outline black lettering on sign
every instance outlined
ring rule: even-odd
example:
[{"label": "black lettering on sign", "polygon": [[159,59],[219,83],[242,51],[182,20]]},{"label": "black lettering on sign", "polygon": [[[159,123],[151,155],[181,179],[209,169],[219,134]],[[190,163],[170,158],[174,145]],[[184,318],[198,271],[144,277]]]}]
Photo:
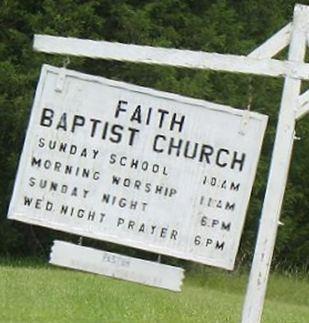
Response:
[{"label": "black lettering on sign", "polygon": [[140,104],[135,105],[133,104],[129,104],[129,102],[124,100],[119,100],[116,106],[115,111],[114,117],[117,119],[122,119],[124,118],[129,121],[136,124],[141,125],[143,124],[148,126],[148,125],[152,124],[160,129],[164,128],[173,131],[182,132],[184,126],[185,120],[185,116],[177,113],[173,113],[167,110],[161,108],[145,107]]},{"label": "black lettering on sign", "polygon": [[202,216],[200,222],[201,226],[205,227],[216,228],[225,231],[230,231],[231,227],[231,222],[225,222],[225,221],[213,218],[210,218],[206,216]]},{"label": "black lettering on sign", "polygon": [[238,192],[240,189],[240,183],[238,182],[231,181],[226,179],[222,179],[214,176],[204,176],[202,179],[202,185],[206,186],[206,185],[223,190],[228,190]]},{"label": "black lettering on sign", "polygon": [[49,127],[51,126],[53,122],[54,112],[53,110],[48,108],[44,108],[42,112],[40,123],[40,125],[45,127]]},{"label": "black lettering on sign", "polygon": [[231,151],[228,149],[220,147],[216,148],[210,145],[202,143],[193,142],[189,140],[185,140],[181,138],[167,137],[161,134],[157,134],[153,139],[152,148],[154,152],[161,154],[165,154],[172,157],[179,157],[191,159],[201,163],[205,163],[213,166],[217,166],[221,168],[227,168],[241,172],[245,164],[246,154],[236,151]]},{"label": "black lettering on sign", "polygon": [[64,142],[55,140],[46,140],[45,138],[41,137],[38,141],[38,147],[43,149],[47,149],[53,151],[64,153],[71,155],[75,155],[79,157],[89,158],[96,159],[99,153],[99,149],[91,149],[87,147],[79,147],[78,145],[71,143]]},{"label": "black lettering on sign", "polygon": [[104,222],[106,215],[105,213],[94,211],[96,210],[88,210],[64,204],[62,204],[59,209],[59,214],[62,216],[66,216],[75,217],[81,220],[83,220],[91,222],[96,222],[100,223]]},{"label": "black lettering on sign", "polygon": [[74,197],[83,198],[87,198],[90,191],[83,188],[82,188],[74,186],[70,186],[46,179],[38,179],[34,177],[30,177],[28,183],[29,187],[36,187],[42,190],[44,190],[50,192],[57,192],[62,194],[66,194]]},{"label": "black lettering on sign", "polygon": [[31,161],[31,166],[60,173],[67,175],[72,175],[78,177],[91,179],[95,180],[99,180],[101,175],[100,172],[96,171],[93,169],[83,168],[75,165],[63,164],[62,162],[49,160],[49,159],[44,160],[41,158],[37,158],[33,155]]},{"label": "black lettering on sign", "polygon": [[225,243],[225,241],[221,241],[208,237],[203,237],[200,235],[196,235],[193,240],[194,245],[197,246],[216,249],[214,250],[224,251]]},{"label": "black lettering on sign", "polygon": [[136,220],[126,218],[122,217],[118,217],[116,224],[117,228],[118,228],[125,231],[138,233],[140,234],[152,236],[153,235],[160,239],[177,240],[178,238],[179,232],[177,229],[160,226],[147,223]]},{"label": "black lettering on sign", "polygon": [[25,207],[32,207],[38,210],[53,211],[54,207],[54,204],[50,201],[38,198],[34,198],[26,196],[24,196],[24,203],[23,203]]},{"label": "black lettering on sign", "polygon": [[220,199],[215,199],[211,197],[207,197],[203,195],[200,197],[200,201],[199,204],[205,206],[209,207],[207,208],[212,208],[221,209],[227,211],[234,212],[236,207],[236,202],[224,201]]},{"label": "black lettering on sign", "polygon": [[161,185],[156,185],[152,183],[146,182],[145,182],[127,177],[121,177],[113,174],[112,179],[112,184],[114,185],[126,187],[126,188],[135,190],[139,190],[143,191],[147,193],[152,193],[169,197],[174,197],[177,193],[177,189],[174,188]]},{"label": "black lettering on sign", "polygon": [[240,183],[234,184],[236,183],[232,182],[230,188],[231,190],[235,191],[239,191],[240,185]]},{"label": "black lettering on sign", "polygon": [[[82,115],[78,114],[71,115],[65,112],[60,113],[56,113],[55,110],[45,107],[42,111],[40,119],[40,126],[52,128],[57,131],[61,131],[75,133],[79,133],[81,132],[91,138],[97,137],[103,140],[107,140],[113,143],[118,144],[123,142],[129,146],[133,146],[138,134],[140,130],[132,127],[126,127],[120,124],[112,124],[109,122],[98,119],[90,118],[89,119]],[[124,110],[119,108],[118,112]]]},{"label": "black lettering on sign", "polygon": [[110,165],[118,165],[132,169],[138,170],[142,170],[144,172],[148,172],[156,174],[160,174],[166,176],[168,176],[168,171],[166,166],[151,162],[146,160],[142,160],[134,158],[131,158],[124,155],[119,156],[116,154],[111,154],[109,160]]},{"label": "black lettering on sign", "polygon": [[106,193],[103,193],[101,200],[102,203],[107,204],[112,206],[116,206],[122,209],[127,208],[125,209],[134,210],[140,210],[144,212],[145,212],[148,205],[148,203],[135,200],[128,199],[124,197],[120,197]]}]

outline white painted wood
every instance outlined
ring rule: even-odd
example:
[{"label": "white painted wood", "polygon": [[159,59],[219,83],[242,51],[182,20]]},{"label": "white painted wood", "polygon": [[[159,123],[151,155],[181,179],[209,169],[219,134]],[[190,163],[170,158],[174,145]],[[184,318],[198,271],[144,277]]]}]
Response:
[{"label": "white painted wood", "polygon": [[299,107],[306,105],[309,101],[309,90],[307,90],[307,91],[300,95],[299,98]]},{"label": "white painted wood", "polygon": [[[248,287],[243,312],[242,323],[256,323],[261,321],[262,312],[272,258],[277,233],[278,225],[291,157],[294,138],[295,118],[295,107],[297,107],[301,84],[300,80],[288,77],[285,81],[274,148],[272,158],[266,193],[262,211],[255,253],[252,265]],[[300,62],[304,60],[306,45],[306,40],[305,27],[309,19],[309,7],[305,6],[295,5],[293,24],[289,54],[289,60]]]},{"label": "white painted wood", "polygon": [[273,59],[260,59],[244,56],[202,52],[186,50],[172,49],[146,46],[132,45],[102,41],[97,41],[42,35],[35,35],[33,48],[34,50],[53,54],[72,55],[81,57],[85,57],[107,59],[140,63],[156,64],[199,69],[209,69],[219,71],[242,73],[279,77],[289,76],[302,79],[309,79],[309,64],[293,62],[285,62]]},{"label": "white painted wood", "polygon": [[247,56],[249,57],[262,59],[265,58],[270,58],[274,56],[280,52],[282,50],[289,45],[292,26],[292,23],[288,23],[288,24],[271,37],[261,45],[258,47]]},{"label": "white painted wood", "polygon": [[307,104],[302,106],[297,112],[296,114],[296,118],[297,122],[299,120],[309,113],[309,101]]},{"label": "white painted wood", "polygon": [[[286,77],[273,156],[265,200],[263,208],[255,255],[243,312],[243,323],[253,323],[260,322],[273,250],[284,192],[293,143],[295,120],[295,113],[300,87],[300,79],[309,80],[309,71],[308,64],[303,63],[306,41],[308,29],[308,7],[297,5],[295,9],[293,26],[288,25],[254,51],[247,57],[231,55],[225,55],[160,48],[104,42],[99,42],[68,38],[36,35],[34,41],[34,49],[43,52],[127,61],[205,69],[261,75]],[[283,62],[272,59],[264,59],[273,56],[288,44],[291,36],[291,26],[292,28],[292,39],[288,62]],[[302,96],[300,102],[301,107],[296,114],[296,118],[303,116],[307,111],[307,104]],[[37,219],[31,223],[42,224]],[[74,232],[79,233],[78,229]]]},{"label": "white painted wood", "polygon": [[309,90],[308,90],[299,97],[298,108],[296,112],[296,120],[299,120],[306,115],[309,111]]},{"label": "white painted wood", "polygon": [[177,292],[181,291],[182,284],[184,277],[184,270],[181,268],[131,257],[83,246],[76,245],[71,243],[55,240],[52,249],[49,262],[54,265],[65,267],[115,278],[143,284],[150,286],[166,289]]},{"label": "white painted wood", "polygon": [[[79,235],[108,241],[229,269],[233,268],[256,170],[267,120],[267,116],[212,103],[114,81],[68,70],[44,66],[35,99],[8,217],[17,220],[70,232]],[[59,75],[65,78],[61,92],[56,91]],[[245,135],[241,133],[244,114],[247,125]],[[81,177],[82,168],[88,170],[89,177]],[[65,152],[59,147],[67,143]],[[69,167],[74,170],[69,173],[65,170]],[[76,117],[79,125],[74,127]],[[133,138],[130,129],[135,129]]]}]

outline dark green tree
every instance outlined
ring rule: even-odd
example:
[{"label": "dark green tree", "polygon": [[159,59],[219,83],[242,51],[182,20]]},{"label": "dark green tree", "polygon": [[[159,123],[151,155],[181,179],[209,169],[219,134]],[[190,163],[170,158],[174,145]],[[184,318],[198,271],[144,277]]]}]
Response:
[{"label": "dark green tree", "polygon": [[[63,57],[37,53],[32,50],[33,34],[46,34],[150,45],[246,55],[291,20],[295,1],[287,0],[260,1],[246,0],[168,0],[164,1],[142,0],[54,0],[33,1],[1,0],[0,5],[0,187],[0,254],[19,255],[40,254],[42,249],[47,250],[51,240],[59,233],[48,230],[6,220],[6,214],[13,186],[15,175],[30,112],[32,100],[42,63],[47,63],[62,66]],[[251,100],[251,109],[269,115],[270,119],[258,173],[251,201],[239,256],[240,260],[248,261],[253,253],[259,217],[261,211],[282,89],[283,80],[225,73],[126,63],[98,61],[84,58],[72,58],[70,68],[84,72],[208,100],[241,108],[245,108]],[[308,267],[309,251],[308,237],[309,227],[308,215],[309,211],[309,174],[307,167],[309,160],[309,123],[308,118],[301,121],[297,127],[298,133],[303,139],[295,145],[294,155],[282,215],[284,226],[280,227],[275,256],[275,263],[290,267],[297,266]],[[285,60],[286,51],[278,57]]]}]

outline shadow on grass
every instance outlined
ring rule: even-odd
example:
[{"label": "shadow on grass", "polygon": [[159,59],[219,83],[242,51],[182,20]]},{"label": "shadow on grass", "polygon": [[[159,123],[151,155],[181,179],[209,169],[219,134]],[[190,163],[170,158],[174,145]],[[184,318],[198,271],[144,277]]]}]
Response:
[{"label": "shadow on grass", "polygon": [[45,268],[48,266],[50,266],[48,262],[49,261],[47,258],[39,257],[21,257],[17,258],[7,257],[0,257],[0,267],[22,268]]}]

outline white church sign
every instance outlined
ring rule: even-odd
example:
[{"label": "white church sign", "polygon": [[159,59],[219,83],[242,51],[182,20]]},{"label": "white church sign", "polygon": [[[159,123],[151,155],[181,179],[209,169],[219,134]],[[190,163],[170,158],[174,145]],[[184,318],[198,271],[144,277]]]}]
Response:
[{"label": "white church sign", "polygon": [[[10,218],[89,236],[227,268],[232,269],[248,202],[266,121],[264,116],[203,102],[83,75],[45,67],[39,87],[9,213]],[[308,32],[309,6],[296,4],[292,21],[246,56],[202,52],[43,35],[35,35],[33,48],[41,52],[112,60],[268,76],[285,78],[272,157],[251,271],[242,314],[242,322],[260,322],[267,286],[293,146],[296,122],[309,113],[309,90],[301,94],[302,80],[309,80],[309,64],[304,61],[309,41]],[[100,93],[96,99],[86,83],[116,93],[116,98]],[[66,266],[68,260],[62,261],[67,250],[58,244],[54,256],[58,264]],[[289,45],[288,59],[284,61],[272,58]],[[70,267],[88,270],[96,264],[85,264],[80,268],[80,263]],[[181,283],[180,274],[173,289],[178,290]],[[86,248],[80,247],[77,253],[84,254]],[[151,284],[153,277],[149,274],[146,281]],[[130,270],[122,274],[122,279],[129,274]],[[239,128],[238,136],[236,130],[237,119]],[[73,103],[68,103],[70,95]],[[59,196],[64,196],[59,203]]]},{"label": "white church sign", "polygon": [[160,263],[113,253],[105,251],[56,240],[54,243],[50,257],[51,264],[78,270],[125,280],[155,287],[167,289],[172,291],[181,292],[182,282],[184,278],[184,269]]},{"label": "white church sign", "polygon": [[167,93],[44,65],[38,86],[9,212],[8,218],[133,247],[229,269],[233,268],[258,161],[267,118],[260,114]]}]

